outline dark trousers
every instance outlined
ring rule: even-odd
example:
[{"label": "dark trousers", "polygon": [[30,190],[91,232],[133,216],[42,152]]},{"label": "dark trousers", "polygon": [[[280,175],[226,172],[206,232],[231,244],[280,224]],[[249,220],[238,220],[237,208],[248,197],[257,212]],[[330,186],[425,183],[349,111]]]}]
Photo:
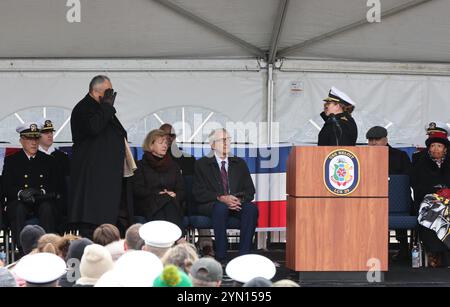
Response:
[{"label": "dark trousers", "polygon": [[34,204],[35,205],[26,204],[18,200],[10,202],[7,203],[7,215],[10,226],[12,233],[12,237],[14,242],[20,247],[20,243],[19,236],[21,231],[25,226],[27,221],[33,218],[38,218],[38,224],[48,233],[53,233],[56,231],[55,204],[49,201],[44,201]]},{"label": "dark trousers", "polygon": [[252,203],[246,203],[242,204],[240,212],[229,210],[227,205],[221,202],[216,202],[213,207],[212,218],[216,248],[215,253],[217,260],[224,260],[226,255],[227,247],[227,222],[230,215],[240,219],[240,255],[244,255],[250,253],[252,246],[252,241],[255,231],[258,218],[258,209],[256,205]]},{"label": "dark trousers", "polygon": [[408,238],[407,231],[406,229],[402,229],[400,230],[396,230],[396,238],[399,243],[401,252],[407,252],[409,251],[408,242]]}]

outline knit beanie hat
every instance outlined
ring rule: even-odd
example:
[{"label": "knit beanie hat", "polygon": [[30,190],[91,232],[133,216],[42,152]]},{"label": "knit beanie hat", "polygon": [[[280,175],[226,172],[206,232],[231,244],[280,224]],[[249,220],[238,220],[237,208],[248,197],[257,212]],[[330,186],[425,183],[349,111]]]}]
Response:
[{"label": "knit beanie hat", "polygon": [[155,287],[193,287],[192,282],[188,276],[180,269],[173,265],[166,265],[161,275],[156,278],[153,285]]},{"label": "knit beanie hat", "polygon": [[100,245],[96,244],[92,244],[85,247],[83,255],[81,259],[80,268],[81,278],[77,282],[77,284],[95,284],[100,277],[106,272],[113,269],[114,265],[111,255],[106,248]]},{"label": "knit beanie hat", "polygon": [[20,233],[19,237],[22,248],[25,255],[30,253],[31,251],[37,247],[38,240],[46,233],[45,231],[41,226],[37,225],[26,225],[22,230]]},{"label": "knit beanie hat", "polygon": [[84,253],[85,247],[94,243],[90,240],[86,238],[82,238],[80,239],[74,240],[70,242],[70,244],[67,255],[66,260],[72,259],[72,258],[76,259],[81,260],[82,257]]}]

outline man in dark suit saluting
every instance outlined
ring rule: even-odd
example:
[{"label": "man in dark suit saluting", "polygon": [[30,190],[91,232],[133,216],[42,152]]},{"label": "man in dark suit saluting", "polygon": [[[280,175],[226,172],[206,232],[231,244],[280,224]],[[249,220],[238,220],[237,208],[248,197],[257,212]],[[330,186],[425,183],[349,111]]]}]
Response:
[{"label": "man in dark suit saluting", "polygon": [[121,201],[128,198],[123,196],[128,184],[123,180],[124,174],[124,163],[126,156],[126,149],[125,145],[127,134],[117,117],[114,105],[116,94],[108,77],[99,75],[93,78],[89,85],[89,92],[73,109],[71,117],[71,125],[73,144],[69,198],[69,222],[82,225],[82,235],[90,237],[96,226],[106,223],[113,224],[118,224],[119,216],[124,216],[123,223],[126,224],[132,216],[131,202]]}]

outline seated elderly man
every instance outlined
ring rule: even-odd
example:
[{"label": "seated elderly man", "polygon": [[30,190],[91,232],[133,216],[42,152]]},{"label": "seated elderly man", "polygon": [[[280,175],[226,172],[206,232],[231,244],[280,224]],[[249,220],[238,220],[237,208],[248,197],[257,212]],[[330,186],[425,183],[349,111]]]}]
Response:
[{"label": "seated elderly man", "polygon": [[[374,126],[367,131],[366,136],[369,146],[388,146],[388,160],[389,158],[388,167],[389,175],[411,175],[412,167],[411,162],[406,152],[396,149],[390,146],[388,142],[388,134],[387,130],[383,127],[379,126]],[[397,260],[408,259],[410,254],[409,252],[407,230],[396,230],[396,237],[400,244],[400,248],[398,253],[393,256],[393,260]]]},{"label": "seated elderly man", "polygon": [[211,216],[212,220],[216,245],[215,256],[220,261],[225,261],[227,246],[227,235],[226,230],[228,217],[232,215],[241,219],[240,238],[240,254],[242,255],[250,253],[258,216],[258,210],[255,204],[251,203],[254,198],[255,188],[248,168],[244,160],[240,158],[230,156],[230,139],[229,135],[225,129],[218,129],[212,131],[209,136],[209,140],[212,151],[208,156],[200,159],[196,162],[193,183],[193,196],[196,201],[198,213],[208,216]]},{"label": "seated elderly man", "polygon": [[61,180],[54,158],[39,151],[38,150],[40,132],[39,125],[35,123],[28,123],[20,126],[15,130],[20,134],[20,142],[23,149],[16,153],[6,157],[4,163],[2,176],[3,184],[3,192],[6,197],[6,213],[11,226],[14,241],[20,244],[19,240],[19,235],[27,220],[34,217],[38,217],[39,225],[43,227],[47,233],[53,233],[56,229],[56,217],[59,209],[57,200],[59,193],[58,184]]}]

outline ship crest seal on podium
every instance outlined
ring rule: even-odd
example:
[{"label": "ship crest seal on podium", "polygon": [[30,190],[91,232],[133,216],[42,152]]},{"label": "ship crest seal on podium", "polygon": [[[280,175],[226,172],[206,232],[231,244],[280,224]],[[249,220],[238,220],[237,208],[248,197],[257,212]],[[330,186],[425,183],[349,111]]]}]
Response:
[{"label": "ship crest seal on podium", "polygon": [[359,183],[359,161],[356,155],[351,151],[344,149],[337,149],[332,152],[325,158],[324,165],[324,182],[326,187],[332,194],[340,196],[345,196],[350,194],[355,191]]}]

